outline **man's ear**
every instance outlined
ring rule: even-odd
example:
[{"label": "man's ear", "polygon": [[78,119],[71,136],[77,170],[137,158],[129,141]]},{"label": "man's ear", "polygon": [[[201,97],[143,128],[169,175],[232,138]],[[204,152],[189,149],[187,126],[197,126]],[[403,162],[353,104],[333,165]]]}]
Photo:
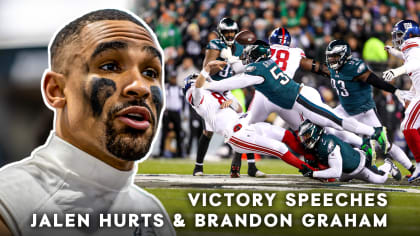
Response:
[{"label": "man's ear", "polygon": [[45,101],[53,108],[63,108],[66,102],[66,99],[64,93],[65,78],[62,74],[51,71],[46,71],[44,74],[43,82],[42,87],[44,95]]}]

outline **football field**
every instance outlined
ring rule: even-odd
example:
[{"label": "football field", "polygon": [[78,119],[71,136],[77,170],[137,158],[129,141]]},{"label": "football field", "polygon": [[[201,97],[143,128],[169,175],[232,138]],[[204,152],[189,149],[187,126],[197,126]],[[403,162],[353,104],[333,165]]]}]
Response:
[{"label": "football field", "polygon": [[[320,235],[416,235],[420,230],[420,185],[409,185],[405,179],[398,181],[390,179],[383,185],[368,184],[361,181],[354,181],[346,183],[338,182],[323,182],[302,177],[297,170],[278,160],[265,159],[256,163],[259,169],[267,173],[267,178],[251,178],[246,175],[247,164],[243,161],[242,178],[233,179],[228,176],[230,160],[205,163],[204,171],[207,176],[195,177],[191,175],[194,161],[188,160],[160,159],[150,159],[139,165],[139,174],[135,179],[136,184],[142,187],[159,198],[171,217],[176,213],[181,213],[185,221],[186,226],[182,228],[177,228],[178,235]],[[374,194],[385,193],[387,200],[387,206],[350,206],[338,207],[313,206],[308,203],[301,206],[289,206],[285,204],[287,194],[297,194],[301,193],[321,195],[327,193],[337,196],[337,194]],[[249,207],[234,206],[226,207],[226,202],[217,207],[197,205],[193,207],[188,195],[197,193],[210,195],[217,192],[221,195],[227,193],[239,194],[244,193],[250,195],[257,193],[273,193],[277,196],[273,206]],[[236,214],[255,214],[262,216],[269,214],[291,214],[293,219],[293,226],[271,227],[262,226],[253,228],[249,227],[237,227],[221,226],[221,220],[226,214],[231,218]],[[359,222],[353,227],[331,227],[323,225],[318,226],[317,221],[313,227],[304,226],[300,220],[306,214],[328,216],[327,225],[331,225],[331,219],[336,215],[343,220],[346,214],[356,214],[359,220],[364,214],[372,220],[374,214],[382,216],[387,215],[387,227],[359,226]],[[195,214],[216,214],[220,219],[217,223],[220,227],[195,227]],[[403,175],[408,173],[401,168]]]}]

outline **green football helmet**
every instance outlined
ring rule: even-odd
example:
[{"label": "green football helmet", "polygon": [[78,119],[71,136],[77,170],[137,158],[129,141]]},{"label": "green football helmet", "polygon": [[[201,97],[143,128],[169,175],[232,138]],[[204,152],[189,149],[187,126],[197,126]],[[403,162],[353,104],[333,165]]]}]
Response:
[{"label": "green football helmet", "polygon": [[[217,31],[219,38],[225,42],[228,46],[232,46],[234,42],[234,38],[237,33],[239,32],[239,28],[237,23],[233,20],[230,18],[226,17],[222,19],[221,19],[217,27]],[[233,32],[233,34],[230,33]]]},{"label": "green football helmet", "polygon": [[260,61],[260,60],[264,60],[269,59],[271,55],[270,46],[270,45],[265,42],[261,40],[256,40],[256,42],[251,45],[248,45],[244,50],[243,55],[245,60],[245,64],[247,64]]},{"label": "green football helmet", "polygon": [[313,149],[321,137],[324,131],[325,130],[321,127],[313,123],[309,120],[305,120],[299,127],[298,137],[299,141],[303,144],[306,149]]},{"label": "green football helmet", "polygon": [[326,49],[326,63],[328,67],[334,70],[337,70],[345,64],[347,60],[348,60],[352,57],[351,52],[350,45],[349,47],[348,43],[343,40],[334,40],[329,43],[329,44]]}]

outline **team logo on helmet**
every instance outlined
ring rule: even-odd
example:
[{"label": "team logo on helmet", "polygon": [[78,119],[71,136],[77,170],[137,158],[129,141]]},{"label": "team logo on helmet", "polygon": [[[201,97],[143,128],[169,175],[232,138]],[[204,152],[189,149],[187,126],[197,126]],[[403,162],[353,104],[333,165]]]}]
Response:
[{"label": "team logo on helmet", "polygon": [[264,60],[269,59],[271,55],[270,46],[265,42],[261,40],[257,40],[253,45],[250,45],[245,48],[243,54],[245,57],[245,64],[247,64],[260,61],[260,60]]},{"label": "team logo on helmet", "polygon": [[313,123],[309,120],[305,120],[299,127],[298,136],[299,140],[303,145],[305,148],[310,149],[314,148],[316,144],[320,139],[322,134],[323,134],[324,130],[323,128]]},{"label": "team logo on helmet", "polygon": [[280,27],[278,28],[274,29],[270,36],[269,41],[270,45],[277,44],[286,46],[290,46],[291,40],[291,36],[287,29],[285,28]]},{"label": "team logo on helmet", "polygon": [[400,48],[404,41],[408,39],[410,36],[410,34],[417,35],[415,36],[420,36],[420,30],[419,26],[415,21],[409,20],[402,20],[395,24],[395,25],[391,34],[392,35],[392,39],[393,45],[395,48]]},{"label": "team logo on helmet", "polygon": [[239,28],[236,22],[230,18],[222,18],[217,27],[217,32],[219,36],[219,38],[223,41],[229,46],[233,45],[235,35],[239,32]]},{"label": "team logo on helmet", "polygon": [[346,63],[346,61],[350,59],[351,57],[351,50],[349,45],[345,41],[341,40],[333,40],[335,41],[331,41],[327,47],[326,52],[326,64],[332,69],[337,70]]}]

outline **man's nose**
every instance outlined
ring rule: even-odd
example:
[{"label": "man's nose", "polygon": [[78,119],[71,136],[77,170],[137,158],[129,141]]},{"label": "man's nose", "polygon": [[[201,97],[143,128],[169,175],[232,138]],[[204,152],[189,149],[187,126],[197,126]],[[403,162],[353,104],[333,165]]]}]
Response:
[{"label": "man's nose", "polygon": [[138,77],[132,81],[123,89],[123,96],[128,97],[132,97],[138,99],[140,98],[144,99],[148,98],[149,95],[150,97],[151,92],[149,87],[146,81],[139,76],[135,76]]}]

